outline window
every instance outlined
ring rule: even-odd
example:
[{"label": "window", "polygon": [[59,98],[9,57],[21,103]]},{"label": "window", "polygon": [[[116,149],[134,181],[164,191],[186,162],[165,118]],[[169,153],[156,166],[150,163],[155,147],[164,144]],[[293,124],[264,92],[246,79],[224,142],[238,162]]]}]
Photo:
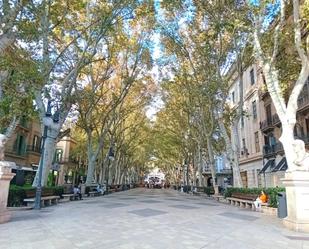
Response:
[{"label": "window", "polygon": [[235,103],[235,92],[233,90],[232,95],[232,102]]},{"label": "window", "polygon": [[241,119],[241,128],[244,128],[244,116],[242,114]]},{"label": "window", "polygon": [[19,134],[17,136],[16,142],[15,140],[14,148],[18,156],[19,155],[24,155],[26,151],[26,144],[25,137]]},{"label": "window", "polygon": [[259,136],[258,132],[256,132],[254,133],[255,141],[255,145],[256,153],[260,152],[259,137]]},{"label": "window", "polygon": [[243,147],[245,150],[246,146],[246,142],[244,137],[242,140]]},{"label": "window", "polygon": [[257,119],[257,110],[256,101],[253,101],[252,104],[252,108],[253,118],[256,119]]},{"label": "window", "polygon": [[62,161],[63,151],[62,149],[56,149],[55,154],[54,162],[59,163]]},{"label": "window", "polygon": [[268,105],[265,107],[266,111],[267,124],[270,125],[272,124],[272,118],[271,105]]},{"label": "window", "polygon": [[251,85],[254,85],[255,83],[254,69],[252,68],[250,71],[250,75]]},{"label": "window", "polygon": [[36,135],[34,135],[33,140],[32,146],[32,150],[36,152],[40,152],[40,138]]}]

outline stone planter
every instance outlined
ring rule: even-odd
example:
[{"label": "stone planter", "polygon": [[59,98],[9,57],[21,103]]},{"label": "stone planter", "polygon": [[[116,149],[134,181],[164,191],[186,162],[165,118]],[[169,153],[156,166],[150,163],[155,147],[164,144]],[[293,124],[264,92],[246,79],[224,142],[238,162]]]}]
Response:
[{"label": "stone planter", "polygon": [[277,208],[262,206],[262,212],[267,215],[276,216],[277,216]]},{"label": "stone planter", "polygon": [[14,173],[11,173],[11,167],[16,165],[14,164],[16,163],[4,161],[0,161],[0,224],[4,223],[9,221],[11,216],[10,213],[7,208],[7,204],[9,189],[10,182],[11,180],[15,175]]}]

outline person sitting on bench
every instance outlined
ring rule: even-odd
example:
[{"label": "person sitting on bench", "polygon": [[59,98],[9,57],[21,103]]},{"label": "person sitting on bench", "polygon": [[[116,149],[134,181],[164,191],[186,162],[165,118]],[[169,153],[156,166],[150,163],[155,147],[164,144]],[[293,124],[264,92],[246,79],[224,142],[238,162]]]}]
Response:
[{"label": "person sitting on bench", "polygon": [[261,211],[261,205],[262,203],[266,203],[267,201],[267,195],[263,192],[265,191],[261,191],[261,192],[260,196],[255,200],[257,201],[254,201],[254,204],[256,208],[256,211]]},{"label": "person sitting on bench", "polygon": [[103,190],[101,185],[99,183],[96,188],[96,191],[101,194],[104,195],[104,190]]},{"label": "person sitting on bench", "polygon": [[74,194],[79,196],[79,199],[82,200],[82,195],[80,190],[77,185],[75,185],[73,191]]}]

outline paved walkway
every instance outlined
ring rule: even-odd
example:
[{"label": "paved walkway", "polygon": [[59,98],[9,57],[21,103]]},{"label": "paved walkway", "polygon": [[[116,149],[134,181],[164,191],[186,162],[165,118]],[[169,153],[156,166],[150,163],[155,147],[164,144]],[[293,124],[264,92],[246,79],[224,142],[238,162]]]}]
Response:
[{"label": "paved walkway", "polygon": [[66,249],[70,248],[97,249],[197,249],[205,248],[244,249],[288,249],[309,249],[309,235],[299,234],[284,229],[277,218],[215,202],[201,197],[194,197],[171,190],[147,189],[136,189],[128,191],[116,193],[112,195],[65,203],[45,208],[40,211],[31,210],[14,212],[12,221],[6,224],[0,225],[0,249]]}]

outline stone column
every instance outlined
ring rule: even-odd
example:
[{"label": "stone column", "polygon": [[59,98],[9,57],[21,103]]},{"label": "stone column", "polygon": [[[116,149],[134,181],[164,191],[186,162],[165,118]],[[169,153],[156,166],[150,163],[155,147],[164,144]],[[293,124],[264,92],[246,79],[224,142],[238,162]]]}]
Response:
[{"label": "stone column", "polygon": [[15,166],[15,163],[11,162],[4,161],[0,161],[0,224],[3,223],[8,222],[10,219],[10,213],[7,209],[7,204],[10,181],[16,175],[13,173],[11,173],[11,168],[9,167]]},{"label": "stone column", "polygon": [[288,215],[283,221],[284,225],[289,228],[296,231],[301,232],[309,232],[309,171],[293,171],[291,172],[287,172],[284,179],[281,180],[286,188],[287,202],[287,207]]}]

